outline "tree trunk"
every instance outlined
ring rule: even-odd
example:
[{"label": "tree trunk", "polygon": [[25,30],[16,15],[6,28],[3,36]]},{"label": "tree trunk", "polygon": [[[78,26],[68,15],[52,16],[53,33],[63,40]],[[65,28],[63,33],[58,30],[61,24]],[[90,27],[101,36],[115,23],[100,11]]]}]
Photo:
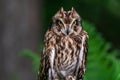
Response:
[{"label": "tree trunk", "polygon": [[[21,50],[25,49],[29,49],[33,51],[37,51],[38,50],[40,33],[39,32],[42,28],[40,24],[41,24],[41,19],[42,19],[40,15],[41,15],[42,9],[42,1],[38,0],[0,0],[0,64],[0,80],[35,80],[35,74],[32,73],[32,62],[27,59],[19,57]],[[38,12],[41,11],[40,13]]]}]

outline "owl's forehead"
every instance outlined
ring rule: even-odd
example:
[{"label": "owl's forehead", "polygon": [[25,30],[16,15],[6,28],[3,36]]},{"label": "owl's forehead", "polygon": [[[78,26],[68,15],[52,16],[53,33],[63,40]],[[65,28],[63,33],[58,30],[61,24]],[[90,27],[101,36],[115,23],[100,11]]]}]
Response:
[{"label": "owl's forehead", "polygon": [[59,12],[56,14],[55,15],[53,18],[54,19],[61,19],[64,23],[69,24],[71,21],[72,23],[72,20],[80,18],[78,14],[73,12],[74,11],[61,11],[63,12]]},{"label": "owl's forehead", "polygon": [[62,12],[61,13],[61,17],[64,18],[74,18],[73,13],[70,11],[64,11]]},{"label": "owl's forehead", "polygon": [[71,11],[64,11],[63,14],[62,12],[60,17],[66,24],[71,22],[75,17],[73,16]]}]

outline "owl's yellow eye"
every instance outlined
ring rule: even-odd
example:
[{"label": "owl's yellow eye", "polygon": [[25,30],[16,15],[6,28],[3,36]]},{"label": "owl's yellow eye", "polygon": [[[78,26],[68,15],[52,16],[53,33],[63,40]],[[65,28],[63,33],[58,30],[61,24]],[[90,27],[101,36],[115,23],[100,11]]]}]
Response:
[{"label": "owl's yellow eye", "polygon": [[73,23],[73,26],[77,26],[81,23],[80,22],[79,20],[75,20]]},{"label": "owl's yellow eye", "polygon": [[56,23],[56,25],[61,27],[62,26],[64,25],[62,23],[58,18],[55,23]]},{"label": "owl's yellow eye", "polygon": [[58,25],[61,26],[62,26],[62,24],[59,20]]},{"label": "owl's yellow eye", "polygon": [[73,25],[76,25],[77,22],[75,21],[74,20]]}]

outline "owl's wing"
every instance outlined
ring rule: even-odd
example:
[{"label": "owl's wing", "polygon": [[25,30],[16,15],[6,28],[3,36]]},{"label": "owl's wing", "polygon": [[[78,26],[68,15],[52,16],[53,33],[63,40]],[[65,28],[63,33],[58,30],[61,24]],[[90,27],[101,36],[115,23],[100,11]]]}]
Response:
[{"label": "owl's wing", "polygon": [[55,40],[53,39],[55,39],[52,33],[53,32],[48,31],[46,34],[45,41],[45,48],[41,57],[41,63],[38,74],[38,80],[47,80],[49,77],[50,79],[53,72],[51,71],[55,71],[53,69],[54,60],[55,56],[55,50],[54,45],[53,45]]},{"label": "owl's wing", "polygon": [[56,49],[52,48],[47,50],[42,54],[41,61],[40,69],[38,75],[38,80],[46,80],[50,79],[51,80],[52,76],[54,79],[54,68],[53,70],[54,62],[55,54],[55,50]]},{"label": "owl's wing", "polygon": [[50,66],[49,61],[49,59],[48,54],[47,56],[45,52],[43,52],[43,55],[42,53],[41,58],[39,70],[37,78],[37,80],[47,80],[48,78],[48,70]]},{"label": "owl's wing", "polygon": [[83,80],[84,74],[85,74],[86,66],[87,57],[88,49],[88,45],[87,41],[88,39],[88,35],[87,34],[82,36],[82,39],[81,42],[82,40],[81,44],[81,48],[79,52],[78,62],[77,67],[77,73],[76,71],[77,79],[79,80],[79,79]]}]

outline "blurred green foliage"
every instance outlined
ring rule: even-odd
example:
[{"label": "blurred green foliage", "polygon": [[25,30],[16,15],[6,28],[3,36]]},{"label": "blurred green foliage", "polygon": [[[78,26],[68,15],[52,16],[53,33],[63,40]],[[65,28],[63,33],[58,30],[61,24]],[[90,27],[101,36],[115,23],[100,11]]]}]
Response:
[{"label": "blurred green foliage", "polygon": [[26,57],[32,61],[33,66],[33,70],[34,72],[38,71],[40,62],[40,55],[36,54],[33,52],[29,50],[23,50],[20,55],[22,57]]},{"label": "blurred green foliage", "polygon": [[86,80],[88,79],[89,80],[119,80],[120,78],[120,77],[118,77],[120,73],[120,69],[116,68],[119,67],[120,67],[120,64],[117,64],[115,63],[120,61],[115,58],[116,55],[114,54],[117,54],[117,50],[109,51],[111,47],[110,43],[106,42],[104,38],[100,35],[102,34],[96,32],[95,27],[91,24],[87,22],[83,22],[83,25],[85,29],[88,33],[90,37],[89,40],[89,46],[88,61],[86,75]]},{"label": "blurred green foliage", "polygon": [[[118,59],[116,59],[116,53],[117,55],[119,51],[115,50],[113,50],[109,51],[111,47],[110,43],[106,42],[106,40],[102,37],[100,33],[96,32],[95,26],[92,24],[86,21],[83,21],[83,25],[84,29],[88,32],[89,36],[89,46],[88,51],[89,49],[88,56],[87,69],[86,71],[85,80],[120,80],[120,64]],[[40,63],[39,64],[40,60],[40,55],[34,53],[28,50],[26,50],[21,52],[21,56],[28,57],[33,63],[33,70],[37,73],[38,68]]]}]

